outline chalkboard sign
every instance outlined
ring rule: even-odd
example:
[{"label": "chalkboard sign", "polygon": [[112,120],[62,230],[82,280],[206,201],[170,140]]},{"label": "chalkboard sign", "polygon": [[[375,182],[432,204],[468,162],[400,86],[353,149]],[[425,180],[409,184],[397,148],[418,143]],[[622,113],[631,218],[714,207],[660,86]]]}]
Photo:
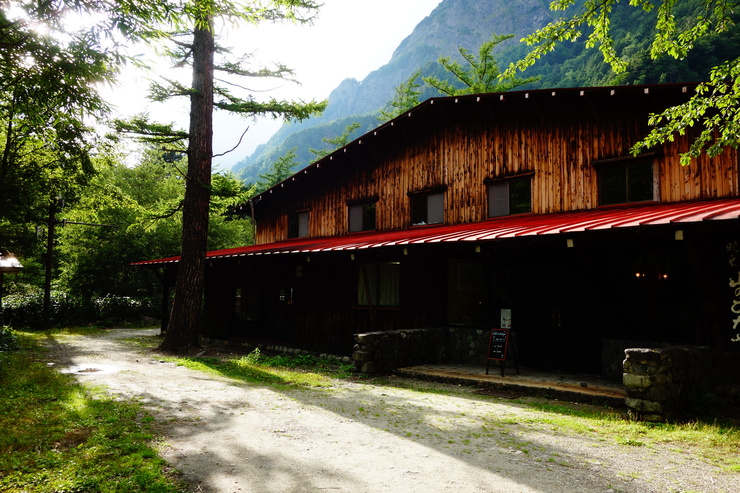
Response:
[{"label": "chalkboard sign", "polygon": [[506,355],[508,346],[510,329],[491,329],[489,338],[488,359],[491,360],[499,360],[503,361],[506,360]]}]

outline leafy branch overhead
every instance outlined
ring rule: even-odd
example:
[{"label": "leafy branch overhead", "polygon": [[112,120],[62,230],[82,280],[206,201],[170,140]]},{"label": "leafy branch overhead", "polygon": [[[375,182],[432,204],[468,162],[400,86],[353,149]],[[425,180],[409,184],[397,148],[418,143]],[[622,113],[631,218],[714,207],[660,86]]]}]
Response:
[{"label": "leafy branch overhead", "polygon": [[112,127],[116,133],[135,136],[138,140],[145,142],[165,144],[180,143],[184,142],[188,137],[188,133],[175,128],[175,123],[164,124],[151,122],[147,114],[142,114],[126,119],[115,119],[112,123]]},{"label": "leafy branch overhead", "polygon": [[458,48],[459,53],[468,66],[466,66],[448,57],[440,57],[438,61],[447,72],[453,76],[453,81],[446,80],[433,76],[422,77],[423,81],[443,94],[450,96],[457,96],[471,94],[498,92],[505,92],[528,83],[536,81],[537,77],[518,78],[513,74],[503,76],[493,53],[497,45],[513,37],[513,35],[498,35],[494,34],[489,41],[483,43],[479,49],[477,56],[463,47]]},{"label": "leafy branch overhead", "polygon": [[360,122],[353,122],[346,127],[341,135],[334,137],[323,137],[321,141],[331,146],[324,149],[308,149],[315,155],[317,160],[322,158],[333,152],[335,150],[347,145],[351,140],[352,136],[357,129],[361,127]]},{"label": "leafy branch overhead", "polygon": [[377,118],[382,122],[386,122],[391,120],[397,116],[404,113],[420,103],[419,99],[421,83],[419,82],[421,74],[421,69],[417,69],[405,82],[394,88],[395,94],[394,98],[387,103],[386,107],[380,110],[380,116]]},{"label": "leafy branch overhead", "polygon": [[[273,98],[263,101],[256,99],[251,93],[259,92],[234,81],[234,77],[241,79],[271,79],[292,82],[296,82],[293,70],[281,64],[277,64],[274,68],[262,67],[253,70],[248,65],[252,58],[252,54],[246,54],[233,61],[226,59],[214,64],[214,73],[220,73],[230,78],[214,78],[214,102],[214,106],[218,109],[249,117],[270,116],[274,118],[283,118],[287,121],[300,121],[320,114],[326,107],[328,101],[298,101],[280,100]],[[191,97],[193,88],[170,77],[162,77],[160,82],[155,81],[151,83],[149,96],[151,100],[161,102],[176,97]],[[174,49],[165,52],[173,59],[175,69],[189,64],[192,51],[192,45],[178,40]],[[216,45],[216,52],[222,55],[229,55],[229,51]],[[236,95],[235,90],[248,93],[244,96]]]},{"label": "leafy branch overhead", "polygon": [[[491,39],[481,45],[477,55],[462,47],[458,47],[458,51],[467,66],[449,57],[439,57],[438,62],[446,72],[447,77],[443,78],[432,75],[421,76],[422,70],[418,69],[403,83],[395,88],[395,96],[380,112],[378,119],[383,122],[388,121],[409,110],[420,103],[419,98],[427,87],[447,96],[458,96],[462,95],[508,91],[517,87],[536,81],[538,77],[519,78],[514,75],[503,76],[493,52],[497,45],[513,37],[513,35],[504,35],[500,36],[493,34]],[[424,82],[425,86],[420,83],[420,79]]]},{"label": "leafy branch overhead", "polygon": [[[736,148],[740,145],[740,68],[740,58],[722,61],[711,70],[709,80],[701,85],[689,101],[651,116],[650,121],[653,128],[645,138],[633,146],[632,152],[637,154],[647,149],[674,140],[675,136],[692,132],[693,142],[689,150],[681,155],[681,164],[686,165],[703,153],[712,156],[719,154],[724,146]],[[645,0],[629,0],[628,6],[645,15],[655,16],[655,25],[650,46],[650,56],[654,61],[664,56],[682,59],[703,39],[726,32],[735,25],[738,4],[737,0],[661,0],[656,3]],[[611,21],[615,8],[626,3],[619,0],[588,0],[579,8],[574,0],[557,0],[550,5],[552,10],[565,12],[563,16],[523,39],[532,49],[525,57],[514,63],[501,75],[503,79],[532,66],[545,55],[553,51],[561,44],[579,39],[586,35],[586,46],[598,49],[615,73],[623,73],[629,64],[625,54],[620,53],[614,38]],[[676,15],[679,9],[687,11],[688,15]]]}]

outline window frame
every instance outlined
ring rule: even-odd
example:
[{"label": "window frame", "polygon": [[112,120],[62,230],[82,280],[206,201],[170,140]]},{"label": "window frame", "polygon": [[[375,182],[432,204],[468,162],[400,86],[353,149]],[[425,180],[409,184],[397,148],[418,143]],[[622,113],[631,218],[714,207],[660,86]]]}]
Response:
[{"label": "window frame", "polygon": [[[635,156],[627,156],[595,161],[592,164],[596,170],[597,188],[597,200],[598,206],[608,206],[632,204],[659,201],[659,187],[658,170],[656,166],[654,152]],[[623,191],[607,190],[607,180],[611,180],[612,183],[619,182]],[[650,189],[649,193],[640,194],[639,188],[643,186],[647,187],[648,180]],[[610,177],[604,175],[617,171],[624,171],[624,177],[619,176],[615,173]],[[641,166],[649,166],[650,170],[636,170]],[[642,183],[639,182],[640,174],[644,174],[641,179]],[[649,175],[649,180],[645,179]],[[631,196],[630,192],[634,192]]]},{"label": "window frame", "polygon": [[[445,194],[447,186],[430,189],[421,190],[408,193],[409,199],[409,206],[410,216],[409,221],[411,226],[425,226],[430,225],[443,224],[445,219]],[[424,215],[423,219],[419,216]]]},{"label": "window frame", "polygon": [[[377,229],[377,197],[365,200],[348,202],[347,206],[348,216],[348,220],[347,225],[349,233],[354,233],[368,231],[373,231]],[[359,210],[359,213],[353,212]]]},{"label": "window frame", "polygon": [[287,221],[287,238],[291,239],[308,237],[309,233],[310,219],[310,210],[302,210],[300,211],[295,211],[288,214]]},{"label": "window frame", "polygon": [[[534,172],[490,179],[485,180],[487,195],[487,218],[491,219],[495,218],[532,213],[532,193]],[[512,195],[511,186],[512,183],[516,184],[521,183],[527,183],[529,196],[526,209],[519,209],[512,211],[512,200],[517,195]],[[497,197],[495,191],[499,192]]]}]

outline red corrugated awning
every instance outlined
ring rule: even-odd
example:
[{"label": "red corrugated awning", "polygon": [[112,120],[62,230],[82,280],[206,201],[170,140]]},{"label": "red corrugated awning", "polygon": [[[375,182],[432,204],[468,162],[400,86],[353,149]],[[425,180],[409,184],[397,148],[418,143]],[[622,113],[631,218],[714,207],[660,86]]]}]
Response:
[{"label": "red corrugated awning", "polygon": [[[654,204],[624,207],[602,208],[594,210],[536,215],[509,216],[476,223],[419,227],[402,230],[360,233],[336,237],[295,239],[267,244],[242,247],[208,252],[208,259],[261,255],[359,250],[393,246],[435,243],[464,242],[482,242],[529,236],[575,233],[604,230],[739,219],[740,215],[740,199],[689,202],[674,204]],[[142,265],[161,264],[177,262],[179,257],[136,262],[131,265]]]}]

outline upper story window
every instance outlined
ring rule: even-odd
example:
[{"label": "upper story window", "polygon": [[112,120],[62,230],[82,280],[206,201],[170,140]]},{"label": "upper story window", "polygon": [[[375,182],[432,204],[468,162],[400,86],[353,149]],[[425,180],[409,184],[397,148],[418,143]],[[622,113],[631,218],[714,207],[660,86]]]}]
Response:
[{"label": "upper story window", "polygon": [[599,205],[620,204],[624,203],[650,201],[655,200],[655,183],[652,158],[623,159],[607,160],[594,163],[598,165],[597,171],[599,195]]},{"label": "upper story window", "polygon": [[498,180],[488,184],[488,217],[495,217],[526,213],[530,213],[532,210],[531,176],[522,176],[506,179]]},{"label": "upper story window", "polygon": [[410,198],[411,214],[411,225],[418,225],[436,224],[444,222],[444,190],[439,191],[423,192],[409,194]]},{"label": "upper story window", "polygon": [[356,232],[374,230],[376,229],[376,201],[367,201],[367,202],[352,204],[348,205],[349,227],[349,232]]},{"label": "upper story window", "polygon": [[308,236],[309,224],[309,211],[302,211],[288,214],[288,238],[299,238]]}]

